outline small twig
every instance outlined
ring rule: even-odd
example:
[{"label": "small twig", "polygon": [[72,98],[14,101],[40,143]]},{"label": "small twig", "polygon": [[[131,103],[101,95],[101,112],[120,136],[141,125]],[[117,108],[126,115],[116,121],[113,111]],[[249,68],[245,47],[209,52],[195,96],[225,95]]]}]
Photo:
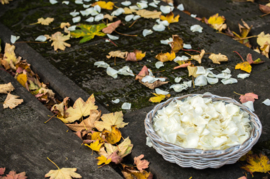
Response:
[{"label": "small twig", "polygon": [[39,24],[37,21],[36,23],[28,24],[30,25],[34,25]]},{"label": "small twig", "polygon": [[192,76],[192,78],[193,88],[195,88],[194,76]]},{"label": "small twig", "polygon": [[190,56],[192,56],[192,55],[186,52],[184,53],[187,54]]},{"label": "small twig", "polygon": [[261,15],[261,17],[263,17],[270,14],[270,11],[269,13]]},{"label": "small twig", "polygon": [[56,114],[55,114],[52,116],[46,121],[43,123],[45,124],[51,120],[52,118],[56,116]]},{"label": "small twig", "polygon": [[189,49],[181,49],[184,51],[192,51],[196,52],[201,53],[200,51]]},{"label": "small twig", "polygon": [[156,73],[160,73],[165,71],[166,70],[161,70],[163,71],[152,72],[153,74]]},{"label": "small twig", "polygon": [[136,36],[138,35],[135,35],[123,34],[119,32],[118,33],[115,29],[115,32],[121,35],[128,36],[138,37]]},{"label": "small twig", "polygon": [[232,51],[235,53],[239,55],[243,62],[245,62],[245,61],[241,55],[236,51]]},{"label": "small twig", "polygon": [[138,19],[134,21],[129,27],[130,29],[138,20]]},{"label": "small twig", "polygon": [[239,93],[238,93],[234,91],[235,94],[240,95],[244,95]]},{"label": "small twig", "polygon": [[59,171],[60,169],[57,164],[52,161],[48,156],[47,158],[48,160],[55,165],[58,169]]},{"label": "small twig", "polygon": [[251,36],[243,38],[234,38],[234,40],[243,40],[251,38],[258,37],[257,35],[253,35],[255,36]]},{"label": "small twig", "polygon": [[112,40],[105,38],[101,38],[107,40],[108,40],[114,45],[117,47],[118,47]]}]

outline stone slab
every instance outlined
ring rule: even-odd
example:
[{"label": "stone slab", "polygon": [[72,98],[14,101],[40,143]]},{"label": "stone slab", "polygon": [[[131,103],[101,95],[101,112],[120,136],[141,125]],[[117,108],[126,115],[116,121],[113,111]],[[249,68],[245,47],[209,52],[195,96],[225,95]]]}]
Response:
[{"label": "stone slab", "polygon": [[[0,167],[6,167],[8,171],[10,170],[14,170],[18,172],[26,172],[29,179],[36,179],[43,178],[44,175],[52,169],[56,170],[57,169],[52,163],[47,160],[47,156],[52,160],[61,168],[78,168],[77,172],[82,175],[83,178],[95,178],[100,179],[107,178],[109,179],[114,178],[118,179],[122,178],[119,174],[114,171],[111,167],[107,166],[98,169],[96,158],[97,154],[93,154],[89,148],[81,145],[81,140],[71,132],[67,132],[68,128],[63,123],[58,120],[52,119],[49,123],[45,124],[43,123],[53,114],[23,87],[10,75],[0,68],[0,84],[11,82],[16,89],[10,93],[20,96],[24,101],[23,103],[14,109],[3,109],[3,105],[0,105]],[[2,102],[6,99],[6,94],[0,94],[0,101]]]}]

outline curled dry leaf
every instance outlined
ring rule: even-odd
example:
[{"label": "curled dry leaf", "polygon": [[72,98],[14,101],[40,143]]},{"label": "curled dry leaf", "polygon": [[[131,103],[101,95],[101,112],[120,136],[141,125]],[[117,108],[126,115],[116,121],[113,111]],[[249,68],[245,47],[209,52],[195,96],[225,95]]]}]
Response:
[{"label": "curled dry leaf", "polygon": [[121,20],[119,20],[117,21],[107,25],[107,27],[103,28],[102,31],[107,34],[111,34],[114,30],[115,31],[116,28],[121,24]]},{"label": "curled dry leaf", "polygon": [[128,52],[115,51],[112,51],[108,53],[110,54],[106,56],[109,60],[111,57],[116,57],[120,58],[125,59],[127,58]]},{"label": "curled dry leaf", "polygon": [[246,93],[245,95],[241,95],[239,98],[241,102],[242,103],[246,103],[244,102],[250,101],[254,102],[256,98],[257,99],[258,99],[258,95],[253,93]]},{"label": "curled dry leaf", "polygon": [[49,41],[53,41],[54,42],[50,45],[53,46],[54,46],[54,50],[57,51],[58,49],[63,50],[65,50],[66,47],[70,47],[71,45],[65,42],[66,41],[70,39],[70,35],[65,35],[60,32],[56,32],[56,33],[51,36],[52,37],[48,36],[47,37],[51,40]]},{"label": "curled dry leaf", "polygon": [[101,118],[103,120],[101,121],[95,121],[94,126],[95,124],[95,126],[99,131],[103,131],[103,129],[105,129],[109,131],[111,131],[112,126],[116,126],[118,128],[122,128],[128,124],[129,123],[125,123],[123,122],[124,118],[123,120],[123,115],[122,111],[118,112],[106,114],[103,114]]},{"label": "curled dry leaf", "polygon": [[21,58],[16,58],[15,51],[14,53],[15,47],[15,46],[8,43],[6,43],[5,46],[3,61],[2,59],[1,61],[5,68],[7,70],[11,68],[11,69],[16,70],[15,64],[19,63],[20,59]]},{"label": "curled dry leaf", "polygon": [[0,2],[4,5],[5,4],[9,4],[9,1],[13,1],[11,0],[0,0]]},{"label": "curled dry leaf", "polygon": [[196,78],[198,76],[200,75],[195,73],[198,71],[197,70],[197,69],[196,65],[195,67],[188,66],[187,69],[188,67],[189,76],[192,76]]},{"label": "curled dry leaf", "polygon": [[244,25],[238,24],[240,33],[241,35],[236,34],[238,33],[233,32],[233,33],[236,37],[237,38],[233,38],[236,40],[242,44],[243,44],[248,47],[251,48],[251,46],[248,39],[244,39],[244,40],[241,38],[246,38],[248,35],[252,27],[253,26],[249,26],[246,22],[241,19],[243,24]]},{"label": "curled dry leaf", "polygon": [[170,12],[170,13],[166,15],[166,17],[162,15],[161,14],[160,18],[163,22],[165,20],[169,22],[167,23],[174,23],[179,22],[179,19],[180,15],[178,15],[174,17],[174,13],[172,12]]},{"label": "curled dry leaf", "polygon": [[171,61],[175,59],[175,52],[170,52],[172,53],[166,52],[168,53],[160,53],[155,56],[155,58],[162,62],[164,62]]},{"label": "curled dry leaf", "polygon": [[16,99],[20,97],[19,96],[13,95],[9,93],[8,93],[7,97],[4,102],[3,105],[4,109],[10,107],[8,108],[12,109],[16,107],[23,102],[23,99]]},{"label": "curled dry leaf", "polygon": [[140,172],[136,170],[126,169],[122,171],[122,173],[126,179],[152,179],[153,177],[152,173],[148,172],[144,170],[141,172]]},{"label": "curled dry leaf", "polygon": [[102,9],[113,10],[114,4],[114,3],[110,1],[108,2],[103,1],[99,1],[94,3],[90,6],[94,6],[99,5]]},{"label": "curled dry leaf", "polygon": [[10,81],[9,83],[5,84],[0,84],[0,93],[7,93],[13,91],[15,89],[11,83]]},{"label": "curled dry leaf", "polygon": [[270,7],[266,5],[259,4],[259,8],[261,11],[262,12],[266,14],[270,13]]},{"label": "curled dry leaf", "polygon": [[200,54],[198,55],[190,55],[190,58],[197,61],[200,65],[201,63],[201,61],[205,53],[205,51],[206,50],[202,49]]},{"label": "curled dry leaf", "polygon": [[242,167],[241,168],[249,172],[253,175],[254,172],[259,172],[266,173],[270,171],[270,163],[268,157],[262,154],[258,155],[260,156],[254,155],[248,155],[247,158],[247,162],[250,163]]},{"label": "curled dry leaf", "polygon": [[250,62],[245,61],[245,62],[238,63],[235,67],[235,69],[240,69],[246,72],[250,73],[252,70],[252,66],[248,63]]},{"label": "curled dry leaf", "polygon": [[113,144],[115,144],[121,140],[122,136],[120,130],[115,127],[117,126],[112,126],[112,130],[111,131],[105,130],[103,132],[104,136],[105,134],[105,139],[106,139],[108,143]]},{"label": "curled dry leaf", "polygon": [[60,25],[61,30],[62,29],[66,27],[70,27],[71,26],[69,22],[62,22]]},{"label": "curled dry leaf", "polygon": [[250,64],[260,64],[265,62],[263,61],[259,58],[257,60],[253,61],[252,56],[249,52],[249,54],[248,54],[246,59],[249,63]]},{"label": "curled dry leaf", "polygon": [[136,157],[134,157],[134,164],[136,164],[136,166],[140,172],[143,172],[143,168],[144,169],[148,168],[149,164],[150,163],[146,160],[140,160],[145,157],[144,156],[142,153],[140,156]]},{"label": "curled dry leaf", "polygon": [[220,62],[223,62],[228,61],[228,57],[225,55],[220,54],[222,53],[217,54],[213,54],[213,52],[209,57],[212,61],[212,62],[216,64],[220,64]]},{"label": "curled dry leaf", "polygon": [[152,97],[148,100],[153,103],[158,103],[162,101],[166,98],[168,98],[172,95],[168,94],[166,95],[153,93],[153,95],[156,97]]},{"label": "curled dry leaf", "polygon": [[78,178],[82,178],[82,176],[80,174],[76,173],[77,169],[78,168],[61,168],[60,170],[60,168],[57,170],[51,170],[44,176],[46,177],[50,177],[50,179],[65,179]]},{"label": "curled dry leaf", "polygon": [[227,25],[223,23],[225,22],[225,17],[223,16],[219,16],[218,12],[217,14],[216,14],[212,16],[208,19],[208,23],[215,29],[219,31],[221,31],[227,28]]},{"label": "curled dry leaf", "polygon": [[105,16],[104,14],[104,19],[109,19],[110,21],[114,20],[112,19],[117,17],[116,16],[112,16],[108,14],[106,14]]},{"label": "curled dry leaf", "polygon": [[59,103],[61,104],[54,104],[56,105],[52,106],[51,111],[56,112],[58,113],[57,117],[60,118],[66,118],[66,114],[65,110],[66,111],[68,107],[68,103],[69,97],[65,97],[67,98],[64,98],[63,102]]},{"label": "curled dry leaf", "polygon": [[177,53],[179,50],[183,49],[183,42],[182,38],[181,38],[177,35],[173,35],[172,38],[173,36],[173,41],[168,43],[171,45],[172,51],[173,52]]},{"label": "curled dry leaf", "polygon": [[186,68],[191,65],[191,62],[186,62],[188,63],[184,63],[178,66],[173,68],[173,69]]},{"label": "curled dry leaf", "polygon": [[139,15],[144,18],[151,19],[158,19],[160,17],[161,13],[160,11],[155,11],[157,10],[153,11],[149,11],[144,9],[136,11],[135,11],[137,15]]},{"label": "curled dry leaf", "polygon": [[54,18],[47,17],[46,19],[42,18],[39,18],[37,24],[48,25],[55,20],[54,19]]}]

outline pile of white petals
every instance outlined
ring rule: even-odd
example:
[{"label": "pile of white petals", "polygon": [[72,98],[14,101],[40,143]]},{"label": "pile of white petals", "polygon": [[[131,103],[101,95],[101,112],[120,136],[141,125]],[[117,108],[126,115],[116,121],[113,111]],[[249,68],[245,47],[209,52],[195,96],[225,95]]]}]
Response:
[{"label": "pile of white petals", "polygon": [[250,136],[251,127],[248,113],[242,110],[237,106],[231,103],[226,103],[222,101],[215,101],[213,102],[211,98],[204,98],[199,95],[192,97],[188,97],[185,101],[178,100],[171,102],[168,106],[164,107],[158,111],[153,120],[153,125],[154,129],[161,138],[166,141],[180,146],[186,148],[194,148],[206,150],[223,150],[230,147],[241,144]]}]

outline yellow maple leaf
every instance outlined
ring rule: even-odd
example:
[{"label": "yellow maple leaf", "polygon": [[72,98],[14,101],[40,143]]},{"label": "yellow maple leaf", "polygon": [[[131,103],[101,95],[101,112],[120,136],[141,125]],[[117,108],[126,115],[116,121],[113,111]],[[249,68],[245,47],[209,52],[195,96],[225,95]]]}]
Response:
[{"label": "yellow maple leaf", "polygon": [[20,97],[19,96],[13,95],[9,93],[8,94],[3,104],[4,109],[9,107],[11,109],[15,108],[17,106],[23,102],[23,99],[16,99]]},{"label": "yellow maple leaf", "polygon": [[252,66],[248,63],[250,62],[245,61],[245,62],[238,63],[235,67],[235,69],[240,69],[246,72],[250,73],[252,70]]},{"label": "yellow maple leaf", "polygon": [[192,76],[196,78],[198,76],[200,75],[198,74],[196,74],[197,70],[197,69],[196,65],[195,67],[189,66],[187,66],[189,74],[189,76]]},{"label": "yellow maple leaf", "polygon": [[216,64],[220,64],[220,62],[223,62],[228,61],[228,57],[225,55],[220,54],[222,53],[217,54],[213,54],[213,52],[209,57],[212,61],[212,62]]},{"label": "yellow maple leaf", "polygon": [[141,172],[139,171],[126,168],[126,169],[122,171],[123,176],[124,174],[125,179],[132,179],[136,178],[137,179],[148,179],[149,177],[152,178],[150,175],[152,175],[151,172],[146,172],[148,171],[142,170]]},{"label": "yellow maple leaf", "polygon": [[161,13],[162,12],[156,11],[150,11],[143,9],[141,10],[135,11],[136,14],[141,16],[141,17],[149,19],[158,19],[160,17]]},{"label": "yellow maple leaf", "polygon": [[122,136],[120,130],[118,129],[114,126],[112,126],[112,130],[111,131],[105,130],[104,129],[103,134],[105,134],[105,139],[106,139],[108,143],[113,144],[115,144],[121,140]]},{"label": "yellow maple leaf", "polygon": [[262,54],[268,58],[269,58],[269,48],[270,46],[267,42],[265,45],[261,47]]},{"label": "yellow maple leaf", "polygon": [[6,67],[5,65],[6,70],[8,68],[13,68],[11,69],[16,70],[15,64],[17,64],[20,60],[16,58],[15,51],[14,53],[15,47],[15,46],[8,43],[5,44],[5,49],[4,54],[3,61],[7,62]]},{"label": "yellow maple leaf", "polygon": [[168,53],[160,53],[155,56],[155,58],[162,62],[164,62],[171,61],[175,59],[175,52],[170,52],[172,53],[166,52]]},{"label": "yellow maple leaf", "polygon": [[109,2],[101,1],[97,1],[99,2],[95,2],[95,3],[91,5],[94,6],[99,5],[102,9],[113,10],[114,4],[114,3],[110,1]]},{"label": "yellow maple leaf", "polygon": [[86,144],[84,145],[90,148],[94,151],[97,151],[98,152],[103,144],[104,143],[99,143],[99,140],[96,140],[96,141],[90,144],[91,145]]},{"label": "yellow maple leaf", "polygon": [[5,93],[13,91],[15,89],[11,83],[10,81],[9,83],[5,84],[0,84],[0,93]]},{"label": "yellow maple leaf", "polygon": [[101,142],[104,142],[104,140],[101,135],[103,134],[100,132],[93,132],[91,135],[91,140],[95,141],[98,140]]},{"label": "yellow maple leaf", "polygon": [[21,74],[19,74],[16,79],[17,79],[17,80],[22,86],[26,87],[27,83],[27,75],[23,73]]},{"label": "yellow maple leaf", "polygon": [[270,171],[270,166],[268,157],[262,154],[260,154],[259,157],[256,155],[248,155],[247,158],[247,162],[250,163],[244,166],[240,168],[242,168],[251,173],[252,174],[254,172],[259,172],[266,173]]},{"label": "yellow maple leaf", "polygon": [[95,104],[95,99],[93,93],[88,99],[85,103],[82,98],[78,98],[75,102],[73,106],[74,107],[69,107],[66,111],[67,118],[64,118],[64,123],[70,123],[80,119],[80,118],[85,117],[90,115],[91,110],[96,110],[98,108]]},{"label": "yellow maple leaf", "polygon": [[166,15],[166,17],[162,15],[161,14],[160,19],[164,21],[165,20],[169,22],[167,23],[174,23],[179,22],[179,19],[180,15],[178,15],[174,17],[174,13],[172,12],[170,12],[170,13]]},{"label": "yellow maple leaf", "polygon": [[97,164],[98,165],[104,164],[103,163],[107,165],[108,164],[111,162],[111,158],[108,159],[104,156],[102,155],[96,158],[99,160]]},{"label": "yellow maple leaf", "polygon": [[54,19],[54,18],[47,17],[46,19],[42,18],[39,18],[37,24],[48,25],[55,20]]},{"label": "yellow maple leaf", "polygon": [[111,131],[111,127],[115,125],[118,128],[122,128],[128,124],[129,123],[125,123],[123,122],[124,118],[123,120],[123,115],[122,111],[118,112],[106,114],[103,114],[101,118],[103,120],[101,121],[95,121],[94,126],[95,124],[95,126],[99,131],[103,131],[103,129],[105,129],[109,131]]},{"label": "yellow maple leaf", "polygon": [[215,29],[219,31],[223,31],[222,30],[227,28],[227,26],[228,25],[224,24],[225,20],[224,16],[219,16],[218,12],[217,14],[216,14],[212,16],[208,19],[208,23],[212,25],[211,26]]},{"label": "yellow maple leaf", "polygon": [[147,52],[142,53],[142,51],[138,50],[134,50],[135,56],[136,54],[136,59],[137,61],[141,60],[145,57],[146,53]]},{"label": "yellow maple leaf", "polygon": [[76,173],[77,168],[61,168],[60,170],[60,168],[57,170],[50,170],[49,173],[46,174],[45,177],[50,177],[50,179],[61,179],[59,178],[65,179],[63,178],[67,179],[71,179],[72,177],[75,178],[82,178],[82,176],[80,174]]},{"label": "yellow maple leaf", "polygon": [[70,39],[70,34],[66,35],[65,35],[60,32],[56,32],[56,33],[51,36],[51,37],[47,35],[44,35],[49,39],[51,39],[49,40],[54,42],[50,45],[53,46],[54,46],[54,50],[57,51],[57,49],[64,50],[65,50],[66,47],[70,47],[71,45],[65,42],[66,41]]},{"label": "yellow maple leaf", "polygon": [[151,97],[149,100],[149,101],[154,103],[158,103],[165,99],[165,98],[169,98],[170,96],[170,94],[165,95],[153,93],[154,96],[155,94],[155,97]]}]

